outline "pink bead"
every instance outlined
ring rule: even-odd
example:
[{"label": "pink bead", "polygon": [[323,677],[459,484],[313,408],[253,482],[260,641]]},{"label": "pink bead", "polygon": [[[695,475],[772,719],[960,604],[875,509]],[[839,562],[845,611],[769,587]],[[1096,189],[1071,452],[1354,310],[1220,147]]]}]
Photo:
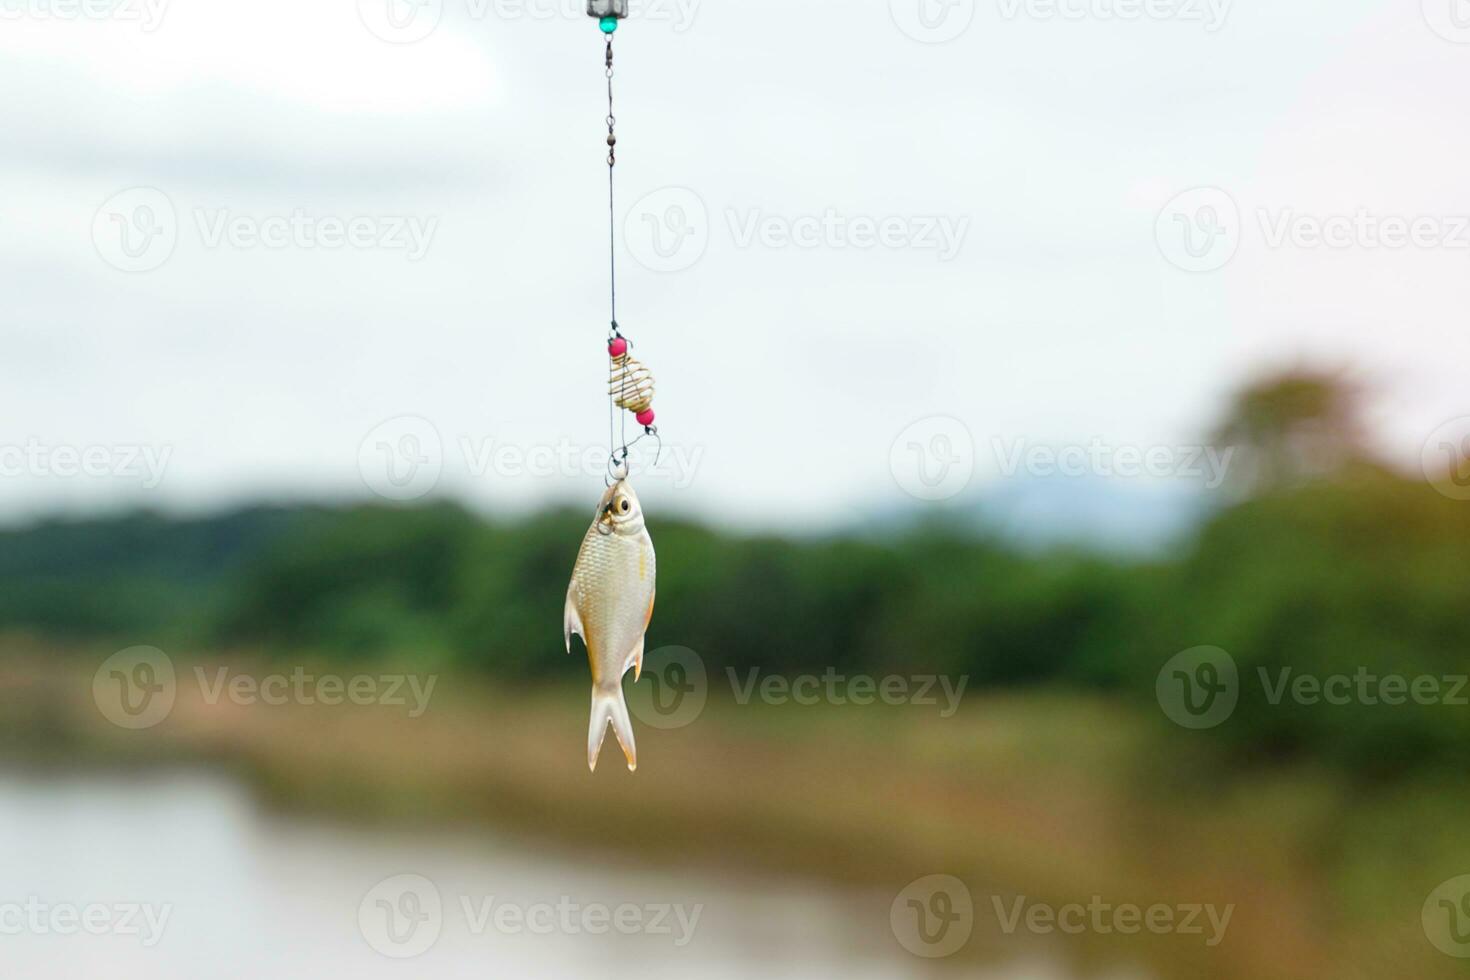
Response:
[{"label": "pink bead", "polygon": [[645,427],[651,426],[655,419],[655,413],[651,408],[641,412],[636,415],[636,419],[639,424]]},{"label": "pink bead", "polygon": [[622,338],[617,338],[609,343],[609,352],[611,357],[618,357],[627,353],[628,348],[628,344],[626,340]]}]

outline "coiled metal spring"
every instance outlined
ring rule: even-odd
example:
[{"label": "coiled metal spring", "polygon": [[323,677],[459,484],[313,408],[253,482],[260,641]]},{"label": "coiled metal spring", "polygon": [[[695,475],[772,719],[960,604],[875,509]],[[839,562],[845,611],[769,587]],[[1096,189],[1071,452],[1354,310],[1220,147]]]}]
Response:
[{"label": "coiled metal spring", "polygon": [[617,406],[635,414],[647,412],[651,408],[655,392],[655,380],[648,368],[625,352],[612,358],[609,393]]}]

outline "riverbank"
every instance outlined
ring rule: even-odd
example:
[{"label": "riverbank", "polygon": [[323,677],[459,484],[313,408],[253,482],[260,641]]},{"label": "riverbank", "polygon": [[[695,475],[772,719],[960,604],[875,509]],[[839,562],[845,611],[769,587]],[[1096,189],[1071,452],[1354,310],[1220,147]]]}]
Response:
[{"label": "riverbank", "polygon": [[[640,772],[629,775],[611,748],[596,774],[588,774],[582,750],[587,698],[581,687],[507,688],[440,676],[429,708],[416,718],[408,706],[241,703],[182,682],[172,712],[155,727],[131,732],[107,721],[92,698],[98,657],[57,660],[31,653],[6,660],[0,737],[11,760],[32,765],[144,765],[185,762],[234,771],[272,805],[345,818],[436,827],[480,826],[642,864],[733,866],[756,873],[823,877],[893,896],[915,878],[942,872],[966,882],[976,900],[975,935],[955,960],[1010,959],[1037,939],[1024,927],[1008,935],[993,905],[1107,904],[1234,907],[1227,932],[1215,947],[1196,934],[1125,936],[1091,929],[1059,941],[1081,971],[1145,965],[1160,977],[1235,980],[1449,977],[1458,965],[1426,942],[1419,911],[1431,888],[1467,868],[1457,801],[1404,788],[1371,793],[1311,772],[1223,778],[1208,754],[1208,742],[1095,696],[967,694],[962,710],[946,719],[936,707],[741,704],[715,696],[692,725],[663,732],[639,724]],[[262,676],[280,667],[244,668],[232,657],[232,673]]]}]

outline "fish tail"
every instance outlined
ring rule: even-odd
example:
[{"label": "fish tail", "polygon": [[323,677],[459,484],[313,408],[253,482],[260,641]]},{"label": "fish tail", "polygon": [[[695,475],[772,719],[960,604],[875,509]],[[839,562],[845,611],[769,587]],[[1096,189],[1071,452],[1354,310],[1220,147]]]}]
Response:
[{"label": "fish tail", "polygon": [[636,750],[632,728],[621,684],[605,689],[594,686],[592,694],[591,715],[588,739],[588,767],[594,772],[608,725],[611,725],[627,760],[629,771],[637,771]]}]

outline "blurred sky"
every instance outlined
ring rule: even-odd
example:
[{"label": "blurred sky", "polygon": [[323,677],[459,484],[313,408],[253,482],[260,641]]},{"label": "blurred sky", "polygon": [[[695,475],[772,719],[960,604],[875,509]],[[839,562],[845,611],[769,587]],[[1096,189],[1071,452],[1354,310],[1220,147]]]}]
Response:
[{"label": "blurred sky", "polygon": [[[722,520],[793,525],[908,500],[891,451],[903,431],[931,415],[957,419],[920,435],[962,433],[974,443],[972,494],[1004,478],[995,444],[1177,446],[1201,439],[1236,385],[1266,368],[1305,362],[1342,368],[1374,386],[1376,438],[1408,467],[1436,426],[1465,413],[1470,236],[1454,219],[1470,213],[1464,100],[1470,79],[1469,11],[1443,0],[1304,0],[1275,4],[1200,0],[1151,0],[1151,14],[1120,20],[1115,0],[1062,0],[1067,17],[1027,0],[646,0],[618,34],[620,321],[658,377],[663,436],[693,472],[651,478],[644,498]],[[127,446],[168,451],[159,485],[129,473],[69,478],[48,463],[9,466],[0,487],[4,517],[138,505],[198,510],[263,498],[374,498],[371,459],[431,427],[439,442],[432,491],[499,508],[596,501],[599,475],[558,461],[546,477],[514,472],[517,451],[605,447],[606,207],[601,39],[595,24],[565,0],[252,0],[128,0],[78,13],[79,0],[0,0],[0,336],[4,342],[4,445],[106,447],[118,471]],[[1455,242],[1418,247],[1272,247],[1258,214],[1432,217]],[[1156,233],[1168,202],[1197,187],[1221,187],[1241,212],[1234,260],[1207,273],[1176,268]],[[421,250],[213,239],[219,221],[300,215],[308,220],[368,218],[379,237],[403,217],[432,232]],[[783,243],[780,231],[832,214],[840,230],[815,248]],[[893,245],[865,243],[853,222],[898,218]],[[121,245],[170,241],[132,273]],[[173,215],[138,211],[137,187],[161,192]],[[943,227],[962,234],[953,255],[929,246]],[[503,462],[477,468],[474,454],[509,446]]]}]

